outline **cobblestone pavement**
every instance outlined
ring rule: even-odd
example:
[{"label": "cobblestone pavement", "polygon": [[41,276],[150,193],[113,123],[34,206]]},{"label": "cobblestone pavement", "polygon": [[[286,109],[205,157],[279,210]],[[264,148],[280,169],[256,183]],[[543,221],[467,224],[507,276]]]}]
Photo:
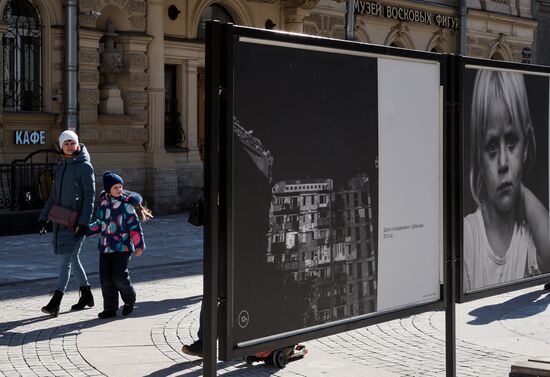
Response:
[{"label": "cobblestone pavement", "polygon": [[[0,237],[0,376],[100,376],[127,377],[202,376],[200,359],[181,354],[181,345],[193,342],[196,335],[202,290],[201,229],[190,227],[185,223],[185,214],[157,218],[146,224],[146,235],[150,248],[156,252],[132,260],[131,275],[138,293],[138,302],[135,310],[130,316],[107,320],[98,320],[97,315],[102,307],[97,271],[97,254],[85,254],[83,262],[87,269],[96,301],[94,308],[78,312],[68,312],[69,307],[78,300],[77,288],[72,280],[62,303],[62,313],[55,319],[41,314],[40,308],[48,302],[50,293],[55,283],[56,266],[44,240],[34,235]],[[307,342],[308,355],[301,360],[289,363],[283,370],[271,368],[259,363],[249,366],[241,360],[218,363],[218,374],[226,376],[344,376],[348,377],[445,376],[444,312],[438,311],[420,314]],[[537,287],[457,305],[457,376],[507,377],[512,364],[532,358],[550,356],[550,295]],[[89,240],[88,248],[93,248],[94,240]]]},{"label": "cobblestone pavement", "polygon": [[[181,344],[193,342],[198,326],[202,283],[201,262],[187,262],[176,265],[135,268],[131,273],[138,292],[138,303],[134,313],[127,318],[118,317],[112,321],[95,318],[102,305],[99,289],[94,289],[96,307],[79,312],[67,312],[69,306],[77,300],[77,292],[72,290],[65,295],[60,316],[51,319],[41,314],[40,307],[47,302],[53,281],[26,282],[4,287],[0,293],[0,374],[6,376],[198,376],[203,374],[200,359],[181,354]],[[249,366],[240,360],[218,363],[219,375],[237,376],[445,376],[444,312],[429,312],[307,342],[309,353],[303,360],[292,362],[283,370],[270,368],[261,363]],[[548,294],[538,289],[529,289],[459,306],[457,352],[459,376],[507,376],[512,363],[548,353],[549,318],[545,310],[549,302]],[[97,276],[90,282],[97,288]],[[527,310],[522,301],[531,303]]]}]

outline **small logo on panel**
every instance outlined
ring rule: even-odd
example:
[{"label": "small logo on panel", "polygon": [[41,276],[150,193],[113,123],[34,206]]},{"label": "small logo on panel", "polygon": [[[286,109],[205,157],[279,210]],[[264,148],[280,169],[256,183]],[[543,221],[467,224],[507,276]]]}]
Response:
[{"label": "small logo on panel", "polygon": [[248,325],[249,321],[249,314],[246,310],[242,310],[239,314],[238,319],[239,326],[242,328],[244,328]]}]

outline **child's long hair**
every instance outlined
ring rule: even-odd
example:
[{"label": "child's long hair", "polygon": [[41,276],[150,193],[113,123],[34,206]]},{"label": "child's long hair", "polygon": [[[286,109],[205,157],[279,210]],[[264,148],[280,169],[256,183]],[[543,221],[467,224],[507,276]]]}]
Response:
[{"label": "child's long hair", "polygon": [[134,207],[138,216],[139,217],[141,222],[143,222],[147,221],[151,218],[153,218],[152,211],[148,208],[142,203],[140,203],[134,206]]},{"label": "child's long hair", "polygon": [[524,171],[528,171],[530,167],[534,165],[536,152],[536,147],[533,127],[531,119],[523,75],[519,73],[482,69],[476,75],[472,99],[471,116],[471,136],[470,185],[471,194],[479,207],[483,203],[485,194],[484,173],[482,167],[482,156],[489,119],[488,115],[492,108],[501,104],[506,111],[505,115],[513,125],[519,127],[523,135],[528,153]]}]

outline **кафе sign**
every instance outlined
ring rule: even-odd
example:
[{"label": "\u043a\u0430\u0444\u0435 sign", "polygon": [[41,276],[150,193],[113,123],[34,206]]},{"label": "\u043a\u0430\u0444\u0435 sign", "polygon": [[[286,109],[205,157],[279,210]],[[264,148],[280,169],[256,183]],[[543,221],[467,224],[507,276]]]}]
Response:
[{"label": "\u043a\u0430\u0444\u0435 sign", "polygon": [[36,131],[36,130],[31,131],[27,130],[15,130],[14,134],[15,138],[14,143],[17,145],[43,144],[45,144],[45,131],[43,130]]},{"label": "\u043a\u0430\u0444\u0435 sign", "polygon": [[355,13],[358,15],[370,15],[378,17],[384,17],[401,21],[421,23],[425,24],[454,29],[459,29],[459,18],[446,15],[407,8],[385,5],[380,3],[361,0],[359,0],[355,2]]}]

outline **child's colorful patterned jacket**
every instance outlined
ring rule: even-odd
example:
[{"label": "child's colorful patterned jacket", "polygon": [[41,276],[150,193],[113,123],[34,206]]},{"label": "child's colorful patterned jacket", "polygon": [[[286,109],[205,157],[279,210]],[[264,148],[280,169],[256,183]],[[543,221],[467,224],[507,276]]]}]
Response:
[{"label": "child's colorful patterned jacket", "polygon": [[140,200],[123,193],[120,197],[116,198],[102,191],[100,197],[96,221],[89,225],[88,236],[100,233],[98,245],[98,250],[103,253],[120,252],[134,252],[138,248],[145,249],[143,234],[141,226],[133,205]]}]

